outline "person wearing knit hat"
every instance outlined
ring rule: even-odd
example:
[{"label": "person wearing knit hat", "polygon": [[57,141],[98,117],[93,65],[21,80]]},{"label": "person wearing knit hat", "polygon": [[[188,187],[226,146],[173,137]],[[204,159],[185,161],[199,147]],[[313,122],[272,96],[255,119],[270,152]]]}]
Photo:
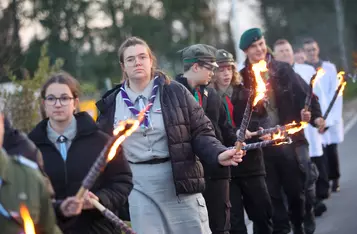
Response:
[{"label": "person wearing knit hat", "polygon": [[[237,138],[234,130],[228,122],[227,117],[223,103],[220,97],[214,89],[207,86],[214,74],[215,69],[218,67],[215,54],[216,49],[210,45],[197,44],[188,47],[180,51],[183,62],[183,74],[176,75],[176,81],[180,83],[188,89],[200,105],[211,122],[214,128],[217,139],[221,141],[226,146],[233,146]],[[209,165],[202,160],[206,185],[203,195],[205,199],[207,207],[209,219],[209,225],[213,234],[230,234],[230,201],[229,190],[230,168],[226,167],[218,167]]]},{"label": "person wearing knit hat", "polygon": [[[244,162],[242,162],[239,168],[231,168],[230,196],[231,206],[231,234],[239,233],[247,233],[244,217],[244,207],[245,207],[249,217],[255,225],[257,233],[272,233],[272,207],[270,197],[265,180],[265,172],[263,156],[261,150],[253,150],[247,152]],[[236,66],[234,58],[232,54],[222,49],[216,51],[216,61],[219,67],[215,73],[214,80],[214,85],[218,92],[221,96],[225,105],[225,108],[231,124],[235,129],[239,128],[242,119],[242,115],[237,115],[239,109],[244,109],[245,103],[233,101],[236,95],[239,95],[244,88],[241,82],[241,76],[236,70]],[[251,122],[245,135],[249,138],[250,131],[254,131],[258,130],[259,125],[256,120],[260,119],[257,113],[253,113]],[[246,140],[250,142],[261,140],[268,136],[264,136],[260,139],[257,137]]]},{"label": "person wearing knit hat", "polygon": [[[308,89],[297,75],[289,64],[277,61],[274,58],[271,54],[267,53],[267,46],[263,35],[260,29],[250,29],[243,33],[240,43],[240,47],[247,56],[244,68],[240,71],[243,81],[243,85],[246,90],[254,89],[256,83],[251,69],[254,64],[264,60],[267,64],[268,71],[261,74],[267,88],[264,98],[254,107],[254,112],[267,116],[268,122],[264,123],[264,128],[273,127],[277,125],[285,125],[294,121],[299,122],[301,121],[308,122],[315,127],[319,125],[314,121],[322,115],[317,111],[304,110],[304,104]],[[276,147],[268,147],[263,149],[266,171],[267,175],[266,179],[273,206],[273,221],[274,233],[289,233],[291,228],[290,223],[294,234],[312,234],[314,230],[314,220],[311,219],[303,225],[305,217],[304,212],[305,202],[304,195],[306,191],[305,185],[309,179],[313,179],[311,174],[307,165],[312,163],[308,154],[308,145],[303,130],[291,136],[294,143],[288,145],[284,145]],[[290,221],[282,222],[279,210],[286,209],[284,204],[281,201],[281,187],[283,187],[287,197],[290,214]],[[243,95],[237,95],[237,100],[232,98],[232,103],[246,103],[248,97]],[[243,116],[244,108],[236,108]]]}]

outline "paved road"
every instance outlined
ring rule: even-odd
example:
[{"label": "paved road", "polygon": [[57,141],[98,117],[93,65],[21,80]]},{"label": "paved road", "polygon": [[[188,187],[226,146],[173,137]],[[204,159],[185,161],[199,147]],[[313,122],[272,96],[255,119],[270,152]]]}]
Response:
[{"label": "paved road", "polygon": [[[317,225],[315,234],[357,234],[357,99],[344,107],[344,112],[343,116],[345,125],[345,139],[343,143],[339,145],[339,148],[341,176],[340,182],[341,190],[339,193],[333,193],[329,199],[325,202],[329,210],[316,219]],[[247,219],[248,234],[252,234],[252,223]]]},{"label": "paved road", "polygon": [[357,124],[355,124],[350,129],[345,136],[345,141],[341,144],[339,148],[341,168],[341,177],[340,181],[341,185],[341,191],[338,193],[333,193],[329,200],[325,201],[328,207],[328,211],[321,217],[317,218],[317,225],[316,234],[357,234],[357,159]]}]

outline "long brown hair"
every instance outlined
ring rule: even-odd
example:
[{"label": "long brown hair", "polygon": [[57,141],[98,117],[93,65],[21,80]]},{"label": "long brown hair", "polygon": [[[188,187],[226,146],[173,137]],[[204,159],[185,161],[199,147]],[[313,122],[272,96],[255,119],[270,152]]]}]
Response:
[{"label": "long brown hair", "polygon": [[47,89],[50,85],[55,83],[60,84],[64,84],[68,86],[74,98],[78,98],[80,94],[80,86],[78,81],[69,74],[63,71],[60,72],[52,75],[51,75],[49,79],[44,83],[41,89],[41,96],[44,100],[46,93]]},{"label": "long brown hair", "polygon": [[[69,74],[63,71],[60,72],[56,73],[55,73],[49,77],[49,78],[43,85],[40,92],[41,98],[45,99],[46,97],[46,92],[49,86],[56,83],[59,84],[63,84],[68,86],[73,96],[73,98],[78,98],[80,95],[80,86],[78,81]],[[44,105],[40,104],[40,110],[42,119],[44,119],[47,117],[46,114]],[[78,106],[75,112],[79,111]]]},{"label": "long brown hair", "polygon": [[[122,65],[124,64],[124,53],[127,48],[131,46],[140,45],[146,47],[147,51],[152,62],[151,74],[151,78],[153,77],[155,73],[159,73],[165,76],[166,77],[165,82],[168,83],[170,82],[170,79],[168,75],[158,69],[157,68],[157,59],[153,52],[147,43],[147,42],[142,39],[138,37],[129,37],[123,42],[119,48],[118,52],[119,60]],[[123,69],[122,74],[124,80],[128,80],[127,74],[126,74],[124,70]]]}]

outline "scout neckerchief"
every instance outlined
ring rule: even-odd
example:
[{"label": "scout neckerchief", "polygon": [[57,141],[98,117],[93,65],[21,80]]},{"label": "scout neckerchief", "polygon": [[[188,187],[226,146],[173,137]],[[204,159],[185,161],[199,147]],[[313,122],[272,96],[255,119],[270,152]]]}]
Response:
[{"label": "scout neckerchief", "polygon": [[226,112],[228,118],[228,122],[232,127],[236,127],[235,123],[233,119],[233,106],[230,99],[228,95],[225,94],[223,100]]},{"label": "scout neckerchief", "polygon": [[[151,96],[150,96],[148,104],[148,108],[145,114],[145,118],[143,122],[144,127],[148,128],[149,124],[149,113],[152,106],[155,100],[159,85],[159,77],[157,74],[154,79],[154,84],[152,90]],[[131,112],[134,116],[139,116],[137,115],[141,112],[138,110],[137,110],[132,102],[129,98],[127,93],[125,89],[125,83],[126,83],[125,81],[121,87],[121,91],[120,91],[122,98]]]},{"label": "scout neckerchief", "polygon": [[199,88],[197,88],[193,90],[194,92],[194,96],[196,100],[200,105],[202,108],[202,96],[200,92]]}]

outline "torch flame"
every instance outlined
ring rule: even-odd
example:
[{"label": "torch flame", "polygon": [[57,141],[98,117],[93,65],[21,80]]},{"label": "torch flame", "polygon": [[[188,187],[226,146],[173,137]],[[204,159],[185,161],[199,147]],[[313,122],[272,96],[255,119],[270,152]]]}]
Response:
[{"label": "torch flame", "polygon": [[317,73],[315,77],[312,81],[312,86],[313,88],[317,80],[321,78],[325,73],[325,72],[322,68],[318,68],[317,71]]},{"label": "torch flame", "polygon": [[264,98],[266,90],[266,86],[261,76],[261,72],[265,72],[268,71],[266,61],[262,60],[260,61],[252,66],[252,68],[254,73],[256,84],[256,94],[253,102],[253,106],[255,106],[260,100]]},{"label": "torch flame", "polygon": [[142,109],[138,115],[138,119],[136,120],[129,119],[124,121],[121,121],[118,126],[114,129],[113,133],[114,135],[118,135],[121,131],[124,131],[127,125],[133,125],[125,131],[119,138],[115,140],[109,151],[107,158],[107,162],[111,161],[115,156],[117,152],[117,150],[123,141],[135,131],[139,126],[141,122],[145,116],[145,114],[149,107],[149,105]]},{"label": "torch flame", "polygon": [[26,234],[36,234],[35,231],[34,224],[32,220],[29,212],[26,206],[22,204],[20,206],[20,213],[21,217],[23,220],[24,226],[24,230]]},{"label": "torch flame", "polygon": [[[272,139],[273,140],[282,140],[286,139],[286,137],[283,131],[279,130],[278,132],[273,134]],[[285,141],[278,141],[273,145],[278,145],[287,144],[287,142]]]},{"label": "torch flame", "polygon": [[292,128],[290,127],[295,126],[298,124],[294,121],[290,123],[285,125],[286,128]]},{"label": "torch flame", "polygon": [[273,134],[272,139],[272,140],[283,139],[285,138],[284,134],[280,129],[278,132]]},{"label": "torch flame", "polygon": [[[287,129],[287,133],[290,134],[294,134],[301,131],[301,130],[305,128],[308,124],[307,122],[302,122],[304,121],[300,122],[300,124],[295,127],[294,127]],[[295,123],[295,122],[296,121],[292,122]]]},{"label": "torch flame", "polygon": [[344,71],[340,71],[337,75],[339,83],[338,86],[338,88],[341,84],[341,88],[339,92],[339,96],[342,96],[343,94],[344,89],[347,83],[344,78],[345,74],[345,72]]}]

